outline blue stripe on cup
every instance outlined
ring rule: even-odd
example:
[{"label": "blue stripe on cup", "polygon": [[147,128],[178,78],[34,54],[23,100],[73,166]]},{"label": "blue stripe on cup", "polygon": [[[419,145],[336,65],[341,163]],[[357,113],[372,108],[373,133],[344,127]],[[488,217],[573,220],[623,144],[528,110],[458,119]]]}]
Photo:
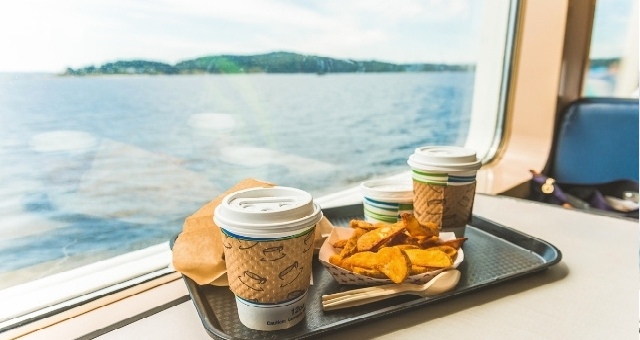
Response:
[{"label": "blue stripe on cup", "polygon": [[466,183],[473,182],[476,180],[476,176],[475,175],[467,176],[463,176],[449,175],[449,182],[454,183]]},{"label": "blue stripe on cup", "polygon": [[401,213],[406,212],[412,213],[413,209],[413,205],[410,203],[395,203],[383,202],[364,197],[363,201],[364,205],[364,210],[365,220],[369,222],[374,222],[394,223],[398,221]]},{"label": "blue stripe on cup", "polygon": [[363,199],[367,202],[366,203],[372,206],[385,210],[397,211],[399,206],[399,203],[397,203],[383,202],[366,197]]},{"label": "blue stripe on cup", "polygon": [[242,240],[251,241],[268,241],[281,240],[292,239],[300,237],[305,235],[312,231],[314,231],[315,225],[297,234],[285,237],[274,238],[254,237],[249,237],[236,234],[228,230],[221,227],[220,229],[222,233],[229,237]]}]

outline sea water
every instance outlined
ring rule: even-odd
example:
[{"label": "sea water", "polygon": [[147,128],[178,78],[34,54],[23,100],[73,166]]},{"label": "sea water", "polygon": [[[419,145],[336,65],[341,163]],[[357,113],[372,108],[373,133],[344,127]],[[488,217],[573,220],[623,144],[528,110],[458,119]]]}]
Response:
[{"label": "sea water", "polygon": [[26,273],[22,278],[30,279],[167,241],[180,231],[184,218],[240,180],[250,177],[286,186],[297,187],[318,196],[356,185],[367,179],[408,170],[406,160],[415,147],[426,145],[463,145],[468,130],[473,82],[473,72],[426,72],[422,73],[339,74],[246,74],[242,75],[110,76],[66,77],[47,74],[0,74],[0,249],[0,287],[19,283],[15,271]]}]

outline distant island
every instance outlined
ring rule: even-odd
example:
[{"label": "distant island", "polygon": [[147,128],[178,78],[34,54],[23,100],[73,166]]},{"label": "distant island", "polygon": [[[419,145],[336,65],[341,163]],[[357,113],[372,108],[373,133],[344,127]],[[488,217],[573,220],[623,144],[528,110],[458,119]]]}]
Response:
[{"label": "distant island", "polygon": [[203,57],[179,62],[174,65],[159,62],[140,60],[117,61],[97,67],[93,66],[75,69],[67,68],[63,75],[83,76],[88,75],[113,75],[134,74],[157,75],[192,74],[230,74],[253,73],[314,73],[318,74],[335,73],[403,72],[471,71],[476,67],[472,64],[431,64],[427,63],[407,64],[397,64],[375,61],[361,61],[349,59],[339,59],[286,52],[274,52],[260,55],[220,55]]}]

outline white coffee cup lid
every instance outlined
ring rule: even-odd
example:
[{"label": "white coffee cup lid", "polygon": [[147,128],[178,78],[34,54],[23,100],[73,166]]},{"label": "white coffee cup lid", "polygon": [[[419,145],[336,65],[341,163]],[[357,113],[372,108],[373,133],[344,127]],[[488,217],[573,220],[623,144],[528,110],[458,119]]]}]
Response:
[{"label": "white coffee cup lid", "polygon": [[426,170],[463,171],[478,170],[482,165],[481,160],[477,159],[475,150],[454,146],[426,146],[424,147],[416,148],[413,154],[409,158],[407,162],[412,168]]},{"label": "white coffee cup lid", "polygon": [[214,221],[220,227],[232,233],[242,236],[254,238],[264,237],[269,238],[276,238],[289,236],[314,226],[322,217],[320,206],[314,203],[311,194],[298,189],[287,187],[272,187],[270,188],[254,188],[243,190],[228,194],[214,210]]},{"label": "white coffee cup lid", "polygon": [[405,181],[399,180],[369,180],[361,183],[360,189],[362,194],[366,197],[374,199],[385,200],[392,202],[404,203],[405,202],[412,202],[413,198],[413,183],[409,180]]}]

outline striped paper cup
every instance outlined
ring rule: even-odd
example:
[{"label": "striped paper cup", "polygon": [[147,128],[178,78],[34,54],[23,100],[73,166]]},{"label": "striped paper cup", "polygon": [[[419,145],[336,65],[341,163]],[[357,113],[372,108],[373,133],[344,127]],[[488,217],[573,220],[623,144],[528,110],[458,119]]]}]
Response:
[{"label": "striped paper cup", "polygon": [[394,223],[398,221],[402,213],[413,213],[413,189],[411,181],[395,180],[372,180],[361,183],[361,191],[363,195],[364,217],[366,222],[375,223],[383,222],[386,223]]},{"label": "striped paper cup", "polygon": [[443,231],[453,231],[459,237],[464,236],[464,229],[471,217],[476,184],[475,180],[477,171],[482,166],[481,161],[477,159],[475,151],[464,148],[452,146],[428,146],[415,149],[408,162],[412,170],[414,200],[413,204],[415,216],[421,224],[434,223]]}]

